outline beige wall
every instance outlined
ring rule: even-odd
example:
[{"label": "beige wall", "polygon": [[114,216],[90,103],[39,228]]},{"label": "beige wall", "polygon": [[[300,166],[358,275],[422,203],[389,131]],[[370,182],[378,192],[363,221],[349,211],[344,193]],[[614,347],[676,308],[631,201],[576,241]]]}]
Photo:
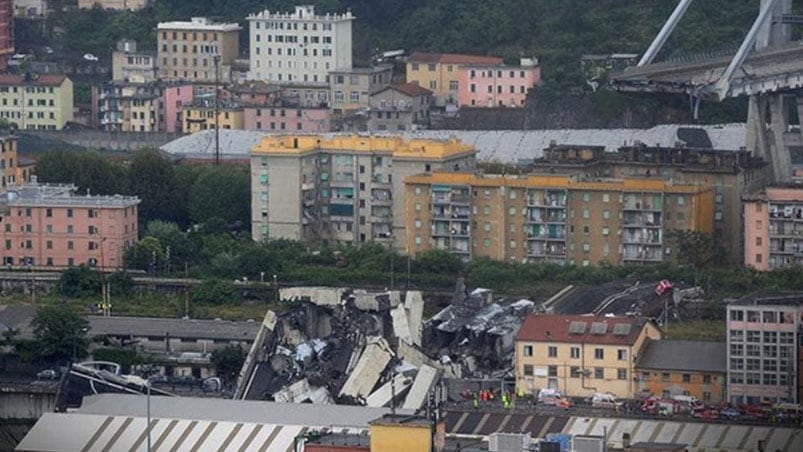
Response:
[{"label": "beige wall", "polygon": [[27,84],[4,86],[0,87],[0,117],[17,124],[21,130],[61,130],[66,123],[73,120],[73,82],[66,77],[60,86],[45,86],[34,84]]},{"label": "beige wall", "polygon": [[159,29],[157,32],[158,48],[157,64],[160,78],[212,82],[216,80],[215,70],[214,55],[219,52],[220,58],[218,71],[219,82],[224,83],[229,81],[229,72],[224,70],[224,66],[230,66],[239,55],[239,32],[235,30],[231,31],[222,31],[210,30],[200,27],[196,29]]}]

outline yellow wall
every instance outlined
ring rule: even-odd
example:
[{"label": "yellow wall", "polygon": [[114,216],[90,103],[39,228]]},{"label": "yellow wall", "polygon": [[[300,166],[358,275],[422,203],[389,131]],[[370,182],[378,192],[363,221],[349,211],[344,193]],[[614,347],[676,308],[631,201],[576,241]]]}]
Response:
[{"label": "yellow wall", "polygon": [[18,125],[21,130],[61,130],[66,123],[73,120],[73,82],[67,77],[60,86],[46,86],[30,84],[12,85],[0,87],[0,117]]},{"label": "yellow wall", "polygon": [[[640,354],[648,337],[656,340],[660,339],[661,333],[652,323],[646,323],[633,345],[600,345],[591,343],[539,342],[516,341],[515,366],[517,388],[528,394],[549,387],[549,380],[553,378],[557,385],[557,389],[567,395],[581,397],[590,396],[597,392],[609,392],[624,398],[632,397],[640,389],[634,382],[634,369],[636,357]],[[572,376],[572,367],[589,370],[591,374],[584,377],[582,375]],[[532,365],[534,370],[532,376],[525,375],[525,365]],[[532,356],[524,356],[525,346],[533,346]],[[557,347],[557,357],[549,357],[549,347]],[[595,359],[595,349],[603,349],[603,359]],[[595,378],[595,368],[603,368],[603,378]],[[556,376],[548,376],[549,366],[555,366]],[[579,348],[579,357],[572,358],[572,348]],[[539,368],[547,372],[547,376],[537,376]],[[619,350],[625,350],[626,356],[619,360]],[[625,370],[624,378],[619,378],[619,370]]]},{"label": "yellow wall", "polygon": [[[664,391],[668,391],[673,395],[677,395],[677,391],[681,390],[688,394],[696,397],[704,402],[718,403],[725,400],[725,374],[693,372],[687,372],[647,369],[637,369],[636,374],[638,381],[639,388],[657,396],[662,396]],[[705,383],[704,376],[710,378],[709,382]],[[688,376],[688,381],[684,381],[684,374]]]},{"label": "yellow wall", "polygon": [[432,439],[430,426],[418,424],[414,425],[406,424],[372,424],[370,428],[370,448],[372,451],[391,452],[430,452],[432,444]]},{"label": "yellow wall", "polygon": [[[202,130],[215,129],[215,123],[214,110],[205,108],[186,108],[182,110],[182,116],[181,125],[183,133],[194,133]],[[241,110],[228,110],[223,109],[218,112],[220,129],[244,129],[244,112]]]}]

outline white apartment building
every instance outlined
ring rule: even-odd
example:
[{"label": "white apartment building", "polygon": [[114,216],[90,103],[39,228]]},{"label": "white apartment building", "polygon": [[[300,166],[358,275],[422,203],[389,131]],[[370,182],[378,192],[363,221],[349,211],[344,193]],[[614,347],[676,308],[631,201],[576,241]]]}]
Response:
[{"label": "white apartment building", "polygon": [[349,10],[343,14],[316,15],[313,5],[295,6],[295,13],[282,13],[266,10],[249,16],[250,79],[284,83],[328,83],[329,71],[348,69],[352,68],[352,22],[355,18]]}]

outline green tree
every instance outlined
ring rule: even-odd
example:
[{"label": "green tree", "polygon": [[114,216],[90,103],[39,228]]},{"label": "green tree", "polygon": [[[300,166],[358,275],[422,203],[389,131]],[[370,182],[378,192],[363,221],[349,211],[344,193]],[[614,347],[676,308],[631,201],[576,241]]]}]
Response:
[{"label": "green tree", "polygon": [[109,275],[107,279],[109,286],[112,295],[119,296],[129,295],[133,287],[134,281],[130,274],[124,271],[118,271]]},{"label": "green tree", "polygon": [[61,273],[59,284],[60,293],[65,296],[75,298],[85,298],[97,295],[101,292],[101,274],[85,265],[75,267],[71,267]]},{"label": "green tree", "polygon": [[62,151],[54,151],[45,153],[37,159],[37,176],[40,182],[53,183],[71,183],[76,185],[79,192],[106,195],[127,193],[126,170],[121,164],[113,163],[96,153],[82,153]]},{"label": "green tree", "polygon": [[445,250],[432,249],[423,253],[416,258],[417,269],[424,272],[437,273],[441,273],[456,274],[463,270],[463,263],[458,256]]},{"label": "green tree", "polygon": [[230,224],[237,222],[247,226],[250,222],[250,173],[244,168],[220,167],[210,167],[201,172],[193,184],[189,194],[188,207],[190,220],[194,223],[203,223],[213,218],[220,218]]},{"label": "green tree", "polygon": [[190,293],[190,297],[193,302],[216,305],[225,304],[233,304],[241,301],[241,297],[230,281],[219,279],[208,279],[203,281],[200,285],[192,289]]},{"label": "green tree", "polygon": [[246,356],[244,349],[240,346],[229,345],[224,348],[213,351],[210,359],[216,370],[216,374],[227,384],[232,384],[236,383],[237,378],[244,363]]},{"label": "green tree", "polygon": [[[125,256],[125,261],[128,268],[147,271],[155,271],[163,266],[165,257],[165,253],[159,240],[154,237],[145,237],[127,250]],[[153,264],[154,268],[151,268]]]},{"label": "green tree", "polygon": [[712,236],[703,232],[690,230],[674,230],[669,232],[668,238],[676,242],[678,251],[677,256],[680,264],[688,265],[698,270],[708,267],[717,260],[721,261],[721,252],[718,248]]},{"label": "green tree", "polygon": [[74,357],[79,358],[87,356],[88,340],[86,334],[90,326],[86,319],[62,305],[41,306],[31,322],[39,357],[46,360],[59,361],[69,360]]},{"label": "green tree", "polygon": [[139,207],[139,216],[140,224],[146,224],[152,220],[162,220],[183,223],[187,219],[181,217],[182,210],[174,193],[177,187],[175,175],[172,163],[165,159],[158,151],[151,149],[144,149],[137,152],[130,166],[128,176],[130,191],[141,199]]}]

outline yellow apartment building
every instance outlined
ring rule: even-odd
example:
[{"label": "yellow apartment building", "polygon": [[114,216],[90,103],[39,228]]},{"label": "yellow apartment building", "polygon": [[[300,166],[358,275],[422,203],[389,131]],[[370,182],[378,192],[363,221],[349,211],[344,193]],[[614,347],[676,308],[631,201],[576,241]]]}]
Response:
[{"label": "yellow apartment building", "polygon": [[[182,107],[181,114],[181,128],[182,133],[194,133],[202,130],[215,129],[216,125],[214,106],[207,104],[196,104]],[[219,108],[218,113],[218,122],[220,129],[231,129],[240,130],[244,129],[244,110],[242,106],[227,105]]]},{"label": "yellow apartment building", "polygon": [[424,172],[452,170],[471,171],[476,165],[476,150],[471,146],[456,140],[405,140],[400,137],[359,136],[353,135],[328,138],[318,135],[265,136],[252,151],[251,163],[252,201],[252,237],[258,241],[279,238],[331,243],[352,243],[375,242],[403,249],[405,236],[404,181],[406,177]]},{"label": "yellow apartment building", "polygon": [[159,77],[163,79],[186,80],[205,82],[214,82],[216,78],[216,68],[215,57],[219,57],[217,69],[220,82],[228,82],[230,77],[230,68],[239,54],[239,32],[241,28],[237,23],[214,23],[206,18],[196,17],[188,21],[160,22],[157,27],[157,63],[159,70]]},{"label": "yellow apartment building", "polygon": [[597,179],[591,182],[565,175],[485,176],[468,173],[436,173],[409,176],[405,181],[405,251],[413,255],[432,249],[447,250],[463,258],[486,257],[501,261],[573,263],[577,265],[662,262],[673,259],[677,252],[668,233],[674,229],[712,232],[713,193],[710,187],[678,184],[659,179]]},{"label": "yellow apartment building", "polygon": [[568,315],[534,314],[526,318],[515,338],[515,373],[517,390],[530,394],[542,389],[556,389],[569,396],[584,397],[599,392],[609,392],[623,398],[631,398],[641,389],[634,377],[637,360],[648,340],[661,340],[661,331],[651,320],[631,317],[604,317]]},{"label": "yellow apartment building", "polygon": [[503,63],[503,59],[499,57],[474,55],[452,54],[441,54],[421,52],[413,52],[408,58],[406,64],[406,82],[414,83],[433,92],[436,106],[441,106],[458,103],[459,75],[458,67],[462,65],[499,65]]},{"label": "yellow apartment building", "polygon": [[0,118],[16,124],[21,130],[60,130],[69,122],[73,120],[73,82],[64,75],[22,75],[2,74],[0,78]]},{"label": "yellow apartment building", "polygon": [[[0,170],[2,170],[2,189],[5,190],[7,186],[14,186],[18,181],[18,166],[19,162],[18,155],[17,141],[16,137],[10,135],[0,136]],[[23,181],[19,180],[20,184]]]}]

